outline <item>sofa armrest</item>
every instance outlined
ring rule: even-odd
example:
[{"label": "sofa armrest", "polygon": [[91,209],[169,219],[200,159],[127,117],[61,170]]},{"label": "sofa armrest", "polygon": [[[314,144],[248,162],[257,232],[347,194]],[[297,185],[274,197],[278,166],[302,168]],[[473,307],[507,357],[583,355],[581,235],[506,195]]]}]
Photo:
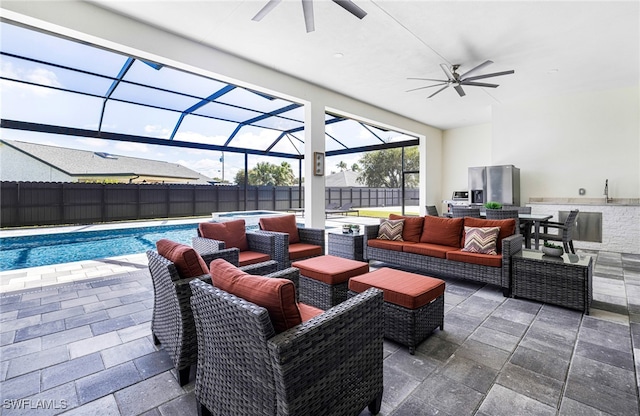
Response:
[{"label": "sofa armrest", "polygon": [[[310,408],[308,397],[312,395],[316,406],[322,406],[326,403],[335,403],[335,398],[339,396],[344,403],[338,404],[350,409],[367,406],[382,389],[384,319],[383,314],[383,291],[373,288],[345,301],[310,320],[268,339],[268,345],[276,384],[277,404],[280,408],[286,402],[287,409],[278,409],[277,414],[299,414],[303,408],[309,414],[320,414],[327,409],[319,408]],[[345,388],[364,393],[363,397],[348,394]],[[333,413],[341,413],[332,408]]]},{"label": "sofa armrest", "polygon": [[511,289],[512,263],[511,259],[513,255],[522,251],[522,247],[524,242],[524,238],[522,234],[514,234],[502,240],[502,283],[501,285],[504,291],[505,296],[511,296]]}]

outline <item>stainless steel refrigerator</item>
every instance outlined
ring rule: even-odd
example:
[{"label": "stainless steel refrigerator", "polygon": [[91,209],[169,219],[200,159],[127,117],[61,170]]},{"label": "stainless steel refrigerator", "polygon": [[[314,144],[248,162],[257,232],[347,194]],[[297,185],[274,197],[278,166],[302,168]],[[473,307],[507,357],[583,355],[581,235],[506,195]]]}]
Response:
[{"label": "stainless steel refrigerator", "polygon": [[500,165],[498,166],[492,166],[472,167],[468,168],[468,180],[470,204],[480,205],[491,201],[500,203],[504,205],[511,205],[520,206],[520,169],[512,165]]}]

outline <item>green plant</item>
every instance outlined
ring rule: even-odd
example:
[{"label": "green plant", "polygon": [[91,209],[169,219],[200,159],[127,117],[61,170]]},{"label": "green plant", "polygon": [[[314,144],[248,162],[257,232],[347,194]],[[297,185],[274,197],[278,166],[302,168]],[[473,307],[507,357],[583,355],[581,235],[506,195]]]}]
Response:
[{"label": "green plant", "polygon": [[544,246],[547,247],[552,248],[556,248],[558,249],[563,248],[562,246],[549,242],[544,242]]},{"label": "green plant", "polygon": [[485,209],[486,208],[489,209],[500,209],[502,208],[502,204],[498,202],[492,201],[490,201],[484,204]]}]

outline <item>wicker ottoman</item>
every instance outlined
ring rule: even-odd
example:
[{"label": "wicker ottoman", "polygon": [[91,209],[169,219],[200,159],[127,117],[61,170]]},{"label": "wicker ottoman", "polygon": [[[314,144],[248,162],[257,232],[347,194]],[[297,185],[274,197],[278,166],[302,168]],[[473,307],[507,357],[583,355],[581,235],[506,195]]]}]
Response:
[{"label": "wicker ottoman", "polygon": [[439,279],[388,268],[382,268],[373,272],[350,279],[348,296],[353,296],[370,288],[375,287],[383,290],[384,294],[385,337],[400,343],[409,347],[410,354],[414,355],[416,346],[426,339],[438,326],[442,331],[444,324],[444,300],[445,282]]},{"label": "wicker ottoman", "polygon": [[325,255],[294,262],[291,266],[300,269],[299,289],[300,287],[299,301],[326,310],[346,300],[348,288],[348,282],[350,278],[369,272],[369,267],[368,263],[343,258],[330,255]]}]

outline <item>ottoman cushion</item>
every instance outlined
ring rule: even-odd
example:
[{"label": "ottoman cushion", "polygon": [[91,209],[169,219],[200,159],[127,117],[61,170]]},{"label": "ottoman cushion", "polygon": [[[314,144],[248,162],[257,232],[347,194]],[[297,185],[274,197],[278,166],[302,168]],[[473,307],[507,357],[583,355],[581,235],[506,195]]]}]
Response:
[{"label": "ottoman cushion", "polygon": [[330,285],[343,283],[355,276],[361,275],[369,272],[369,267],[368,263],[352,260],[330,255],[325,255],[292,263],[292,266],[300,269],[300,274],[304,276],[317,280]]},{"label": "ottoman cushion", "polygon": [[392,303],[410,309],[417,309],[431,302],[431,301],[444,294],[445,284],[443,280],[398,270],[387,268],[382,268],[372,272],[349,279],[349,290],[360,293],[372,287],[378,288],[384,290],[384,301]]}]

